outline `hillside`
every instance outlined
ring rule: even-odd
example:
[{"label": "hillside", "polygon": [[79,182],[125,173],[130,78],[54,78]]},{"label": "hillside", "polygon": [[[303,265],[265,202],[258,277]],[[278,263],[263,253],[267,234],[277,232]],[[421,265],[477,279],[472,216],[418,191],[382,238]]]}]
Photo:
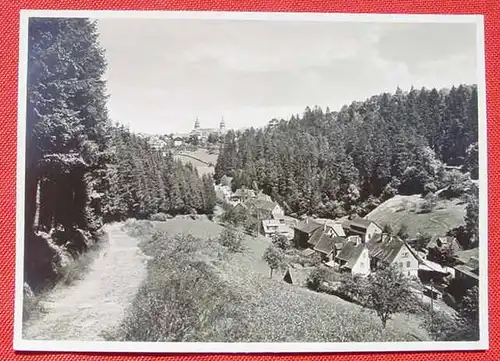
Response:
[{"label": "hillside", "polygon": [[466,205],[458,199],[446,200],[442,199],[438,200],[436,205],[432,212],[428,213],[420,213],[419,210],[424,201],[423,197],[416,195],[407,196],[397,195],[383,203],[364,217],[375,222],[382,226],[388,223],[395,232],[405,223],[408,228],[408,233],[410,237],[415,237],[419,232],[424,234],[435,235],[444,235],[448,230],[465,224],[464,220],[466,209]]},{"label": "hillside", "polygon": [[[207,237],[217,237],[223,228],[206,220],[173,219],[166,222],[155,222],[155,228],[172,236],[176,234],[189,234],[200,237],[197,246],[188,253],[191,260],[197,260],[216,272],[218,280],[214,282],[214,287],[223,287],[214,294],[208,296],[200,289],[200,294],[196,296],[197,302],[206,302],[210,304],[221,302],[216,294],[230,292],[237,295],[235,299],[242,301],[233,304],[222,301],[231,310],[239,315],[239,324],[245,325],[243,331],[240,326],[229,332],[236,341],[259,342],[334,342],[377,341],[419,341],[428,340],[428,334],[419,326],[420,322],[418,318],[399,314],[389,321],[386,330],[381,329],[380,320],[372,312],[334,296],[314,292],[304,288],[285,283],[277,272],[273,279],[269,279],[269,269],[261,257],[269,242],[266,238],[244,236],[245,250],[241,253],[230,253],[220,258],[221,252]],[[147,313],[143,314],[143,310],[133,310],[124,324],[132,334],[139,336],[136,340],[146,337],[149,342],[161,339],[161,335],[143,334],[136,321],[146,322],[144,318],[157,313],[146,308]],[[148,254],[158,256],[164,248],[175,247],[176,238],[155,237],[143,244],[143,250]],[[147,294],[141,293],[141,305],[155,305],[157,299],[161,299],[163,293],[156,294],[157,283],[151,285],[152,293]],[[162,280],[169,278],[169,265],[162,262],[153,267],[158,267]],[[231,319],[224,320],[217,316],[217,322],[231,322]],[[142,327],[155,328],[143,322]],[[202,341],[210,341],[212,336],[207,336]],[[158,282],[154,276],[150,282]],[[150,268],[150,272],[157,272],[154,268]],[[155,323],[155,318],[151,318],[151,322]],[[184,274],[183,279],[190,276]]]},{"label": "hillside", "polygon": [[195,151],[184,151],[174,154],[174,158],[181,161],[185,164],[190,163],[197,169],[200,176],[207,174],[214,174],[214,166],[217,161],[217,154],[209,154],[206,149],[199,149]]}]

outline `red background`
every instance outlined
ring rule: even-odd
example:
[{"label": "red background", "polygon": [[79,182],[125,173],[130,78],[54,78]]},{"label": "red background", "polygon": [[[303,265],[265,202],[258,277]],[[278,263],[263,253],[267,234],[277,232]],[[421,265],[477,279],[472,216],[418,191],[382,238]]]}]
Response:
[{"label": "red background", "polygon": [[0,93],[0,118],[2,122],[0,129],[0,233],[0,277],[2,289],[0,293],[0,360],[65,360],[170,360],[210,361],[279,360],[323,360],[330,359],[346,361],[381,360],[385,361],[426,360],[438,361],[445,360],[500,360],[500,334],[497,329],[500,315],[500,297],[493,291],[499,287],[499,265],[495,262],[489,262],[489,290],[490,350],[478,352],[448,352],[345,354],[299,355],[174,355],[170,356],[138,355],[81,354],[15,353],[12,348],[14,291],[15,235],[16,130],[19,9],[44,9],[179,10],[262,11],[380,13],[485,14],[488,139],[489,215],[489,259],[493,261],[500,250],[496,245],[496,235],[499,231],[500,224],[496,218],[496,210],[500,210],[500,195],[495,180],[500,171],[500,157],[495,159],[495,152],[500,142],[500,129],[495,121],[500,115],[500,0],[301,0],[290,2],[278,0],[260,1],[242,0],[175,0],[171,1],[151,0],[114,0],[110,1],[88,0],[17,1],[12,0],[2,0],[0,9],[2,21],[0,27],[1,80]]}]

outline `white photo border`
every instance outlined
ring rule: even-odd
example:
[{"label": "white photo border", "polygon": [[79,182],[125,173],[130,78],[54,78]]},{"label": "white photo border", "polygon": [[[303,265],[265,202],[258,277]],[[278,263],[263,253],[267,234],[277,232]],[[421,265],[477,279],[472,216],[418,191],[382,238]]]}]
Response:
[{"label": "white photo border", "polygon": [[[84,352],[168,353],[305,353],[328,352],[385,352],[485,350],[489,349],[488,294],[488,206],[487,137],[484,19],[484,15],[426,15],[404,14],[330,13],[239,12],[197,11],[139,11],[133,10],[123,11],[77,10],[20,10],[19,54],[17,142],[16,252],[14,329],[13,348],[17,351]],[[22,323],[24,247],[26,124],[28,19],[32,17],[87,18],[154,19],[239,20],[274,21],[380,22],[393,23],[476,23],[477,78],[479,134],[479,252],[480,272],[479,289],[480,337],[478,341],[436,342],[366,342],[324,343],[258,343],[166,342],[56,341],[26,340],[22,338]]]}]

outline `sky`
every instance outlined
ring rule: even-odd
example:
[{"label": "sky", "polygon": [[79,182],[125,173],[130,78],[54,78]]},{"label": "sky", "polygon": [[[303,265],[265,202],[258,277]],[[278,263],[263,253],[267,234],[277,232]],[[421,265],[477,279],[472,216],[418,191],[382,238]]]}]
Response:
[{"label": "sky", "polygon": [[475,23],[396,23],[221,20],[163,19],[98,19],[100,43],[104,49],[108,63],[106,78],[110,98],[108,104],[112,121],[129,125],[132,131],[164,134],[190,132],[197,116],[202,128],[217,127],[223,116],[227,127],[234,129],[265,125],[273,118],[288,118],[293,114],[302,114],[306,106],[318,105],[335,111],[354,101],[362,101],[373,95],[388,91],[393,93],[399,85],[404,91],[414,87],[441,88],[466,83],[477,83]]}]

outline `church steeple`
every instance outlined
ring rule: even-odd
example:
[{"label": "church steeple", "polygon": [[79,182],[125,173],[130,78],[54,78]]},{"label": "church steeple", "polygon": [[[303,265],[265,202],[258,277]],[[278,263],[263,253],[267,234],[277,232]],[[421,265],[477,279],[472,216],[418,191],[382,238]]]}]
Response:
[{"label": "church steeple", "polygon": [[197,116],[196,119],[194,126],[194,129],[197,130],[200,128],[200,124]]},{"label": "church steeple", "polygon": [[225,126],[226,128],[224,118],[222,117],[219,127],[220,131],[223,132],[225,131]]}]

